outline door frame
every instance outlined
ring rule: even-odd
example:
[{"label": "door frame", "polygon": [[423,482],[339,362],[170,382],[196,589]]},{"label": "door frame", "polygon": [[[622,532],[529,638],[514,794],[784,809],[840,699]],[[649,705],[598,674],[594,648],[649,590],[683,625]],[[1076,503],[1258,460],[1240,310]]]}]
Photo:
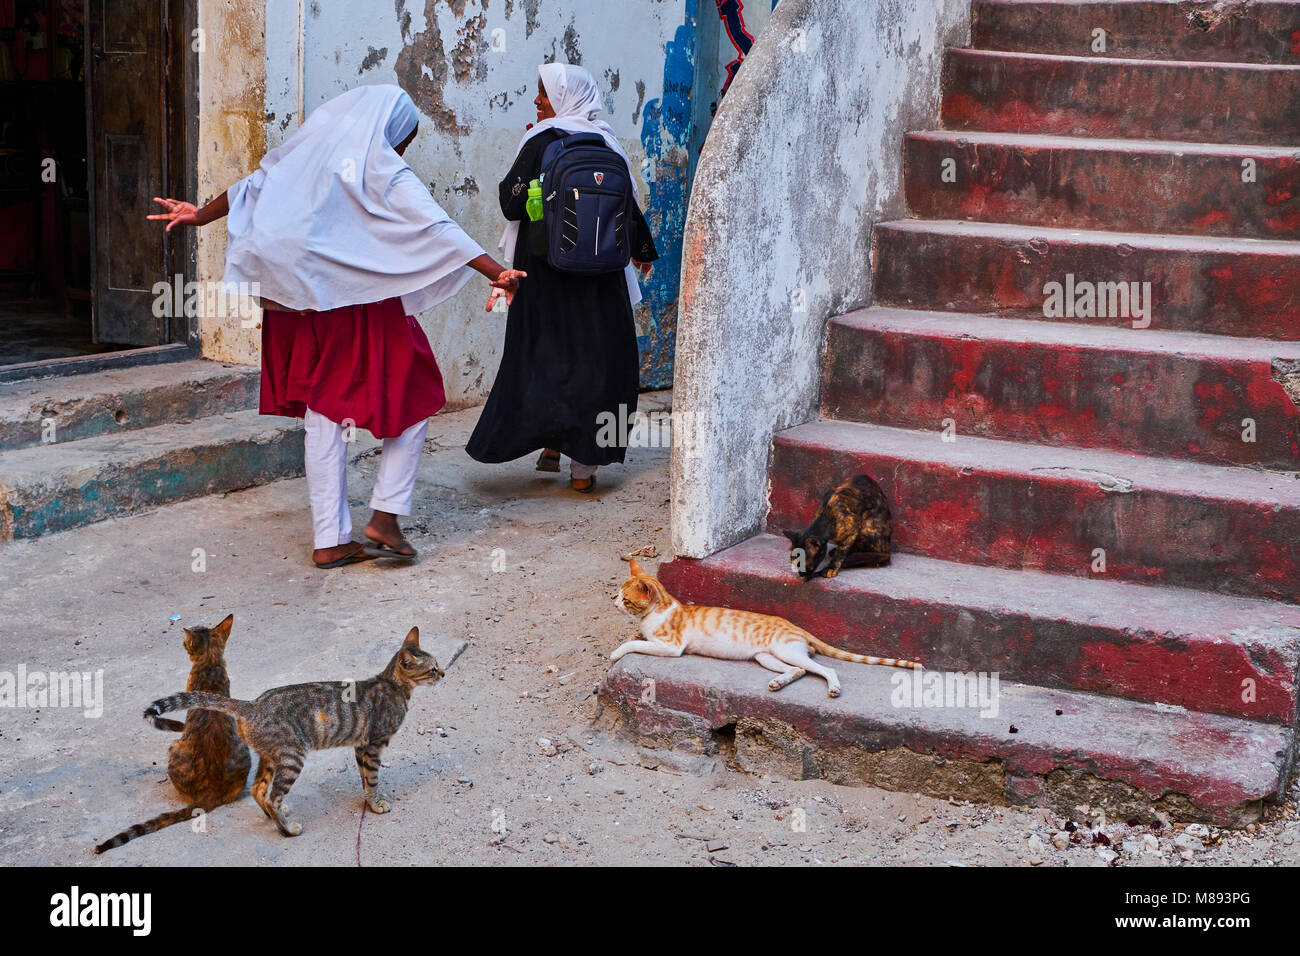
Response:
[{"label": "door frame", "polygon": [[[162,0],[167,19],[162,54],[165,60],[166,93],[164,182],[175,195],[197,196],[198,90],[198,54],[191,47],[198,21],[197,4],[190,0]],[[199,318],[183,316],[164,317],[165,344],[9,365],[0,367],[0,382],[74,374],[141,365],[153,365],[199,357],[200,347]],[[86,87],[86,124],[92,288],[96,288],[98,263],[94,247],[96,232],[96,193],[99,177],[99,159],[93,137],[92,42],[88,34],[84,43]],[[166,279],[179,273],[187,282],[197,274],[197,234],[192,228],[173,231],[165,245]],[[90,0],[83,0],[84,21],[90,30]],[[92,297],[92,310],[98,306]]]}]

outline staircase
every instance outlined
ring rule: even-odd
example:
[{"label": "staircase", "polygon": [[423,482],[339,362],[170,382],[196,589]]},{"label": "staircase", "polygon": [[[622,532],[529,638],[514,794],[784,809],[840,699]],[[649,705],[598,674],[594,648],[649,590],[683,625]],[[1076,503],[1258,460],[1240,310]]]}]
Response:
[{"label": "staircase", "polygon": [[107,518],[133,514],[178,500],[244,488],[303,473],[303,436],[300,423],[287,419],[262,417],[257,414],[258,369],[195,360],[168,364],[0,384],[0,543],[83,526]]},{"label": "staircase", "polygon": [[[998,674],[997,714],[937,692],[928,702],[910,673],[839,663],[844,695],[832,701],[811,675],[774,694],[758,664],[629,655],[612,668],[600,691],[608,719],[653,745],[718,753],[742,770],[1061,810],[1086,802],[1118,814],[1245,825],[1285,792],[1294,766],[1300,650],[1300,90],[1300,2],[1251,2],[1212,7],[1170,2],[1034,2],[977,0],[970,49],[947,51],[940,128],[906,138],[904,188],[913,219],[878,225],[873,236],[874,305],[830,322],[823,371],[821,419],[776,435],[767,532],[703,560],[673,559],[659,576],[681,600],[779,613],[849,651],[922,660],[930,671]],[[879,480],[893,504],[895,562],[802,584],[790,571],[782,529],[806,526],[826,488],[859,471]]]}]

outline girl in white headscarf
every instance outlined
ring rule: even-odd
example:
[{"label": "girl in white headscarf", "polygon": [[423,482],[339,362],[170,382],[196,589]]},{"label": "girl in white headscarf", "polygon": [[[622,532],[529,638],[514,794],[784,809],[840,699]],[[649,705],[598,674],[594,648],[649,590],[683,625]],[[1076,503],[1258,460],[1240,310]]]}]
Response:
[{"label": "girl in white headscarf", "polygon": [[[284,144],[265,155],[258,169],[199,210],[189,202],[156,198],[168,211],[147,218],[198,226],[229,216],[225,282],[252,283],[263,305],[261,413],[304,417],[306,471],[313,518],[315,565],[328,569],[377,556],[412,561],[417,553],[402,534],[396,516],[410,514],[415,479],[429,417],[446,404],[441,375],[423,330],[412,316],[452,296],[477,270],[491,281],[490,311],[500,294],[511,302],[524,273],[501,266],[450,219],[401,157],[417,133],[418,112],[407,94],[394,85],[375,85],[350,90],[321,105]],[[346,439],[351,427],[365,428],[384,441],[364,544],[353,541],[346,485]]]},{"label": "girl in white headscarf", "polygon": [[[547,64],[539,67],[537,119],[520,142],[515,162],[498,189],[502,211],[509,223],[499,245],[507,259],[530,277],[510,304],[502,360],[492,389],[466,451],[482,462],[507,462],[541,449],[537,469],[558,472],[561,453],[571,457],[571,488],[587,493],[594,488],[596,466],[624,460],[631,416],[635,414],[639,381],[639,359],[631,307],[642,298],[635,270],[648,272],[657,256],[654,240],[637,206],[630,231],[634,261],[622,272],[584,277],[551,269],[544,255],[530,251],[530,232],[543,226],[528,220],[525,209],[529,181],[539,177],[542,155],[548,145],[567,133],[597,132],[627,162],[627,156],[607,123],[597,118],[601,110],[600,93],[588,70],[573,65]],[[612,420],[621,427],[601,426]],[[629,179],[636,181],[629,164]]]}]

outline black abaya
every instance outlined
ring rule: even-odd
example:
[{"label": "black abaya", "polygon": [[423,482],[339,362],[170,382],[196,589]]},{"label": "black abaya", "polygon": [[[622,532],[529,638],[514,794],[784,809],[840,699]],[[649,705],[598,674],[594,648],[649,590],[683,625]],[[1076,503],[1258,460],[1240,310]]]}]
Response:
[{"label": "black abaya", "polygon": [[[530,230],[543,228],[528,219],[525,209],[529,181],[539,177],[542,151],[561,134],[548,130],[527,141],[499,189],[501,208],[507,219],[521,223],[512,266],[527,273],[509,309],[502,360],[492,389],[466,450],[471,457],[485,463],[507,462],[543,448],[552,448],[580,463],[593,466],[624,461],[626,446],[607,442],[611,434],[616,442],[630,432],[639,386],[639,360],[632,313],[624,272],[595,276],[572,275],[551,269],[544,256],[531,253]],[[653,238],[638,208],[630,231],[635,260],[651,261],[657,258]],[[617,424],[620,408],[627,426],[601,429],[606,411]]]}]

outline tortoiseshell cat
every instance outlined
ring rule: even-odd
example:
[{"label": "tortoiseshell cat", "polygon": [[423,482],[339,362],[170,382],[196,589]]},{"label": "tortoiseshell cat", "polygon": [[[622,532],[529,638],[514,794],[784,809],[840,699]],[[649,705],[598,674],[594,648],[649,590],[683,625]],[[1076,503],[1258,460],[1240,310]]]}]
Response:
[{"label": "tortoiseshell cat", "polygon": [[887,499],[879,485],[869,476],[862,474],[843,481],[825,495],[811,524],[804,531],[784,531],[791,543],[790,562],[806,582],[821,574],[833,579],[843,567],[878,567],[890,564],[892,517]]},{"label": "tortoiseshell cat", "polygon": [[381,752],[405,719],[413,687],[420,684],[435,683],[444,676],[434,657],[420,648],[418,628],[413,627],[384,671],[374,677],[356,681],[303,683],[270,689],[251,702],[208,693],[180,693],[151,703],[144,713],[145,720],[156,721],[162,714],[185,708],[198,708],[233,715],[239,735],[259,754],[259,764],[251,791],[253,797],[285,837],[302,833],[301,823],[289,820],[283,800],[298,777],[308,751],[353,745],[368,808],[379,814],[389,812],[388,798],[377,791]]},{"label": "tortoiseshell cat", "polygon": [[[236,800],[246,784],[251,764],[249,749],[235,732],[235,722],[230,716],[210,711],[196,710],[187,715],[185,723],[159,718],[153,722],[161,730],[182,731],[182,737],[170,745],[167,776],[188,806],[165,813],[125,830],[94,848],[96,854],[125,844],[130,840],[192,818],[196,809],[208,813],[216,807]],[[185,649],[193,663],[187,684],[187,691],[228,695],[230,686],[223,652],[234,621],[231,614],[213,628],[185,628]]]},{"label": "tortoiseshell cat", "polygon": [[850,662],[918,669],[922,666],[912,661],[855,654],[833,647],[781,617],[734,609],[680,604],[656,577],[648,575],[634,558],[630,563],[630,575],[614,602],[638,621],[644,640],[627,641],[609,655],[612,663],[629,653],[642,653],[654,656],[676,657],[689,653],[723,659],[752,660],[780,675],[769,682],[769,690],[778,691],[809,671],[827,680],[829,698],[838,697],[841,690],[836,672],[811,660],[814,653]]}]

